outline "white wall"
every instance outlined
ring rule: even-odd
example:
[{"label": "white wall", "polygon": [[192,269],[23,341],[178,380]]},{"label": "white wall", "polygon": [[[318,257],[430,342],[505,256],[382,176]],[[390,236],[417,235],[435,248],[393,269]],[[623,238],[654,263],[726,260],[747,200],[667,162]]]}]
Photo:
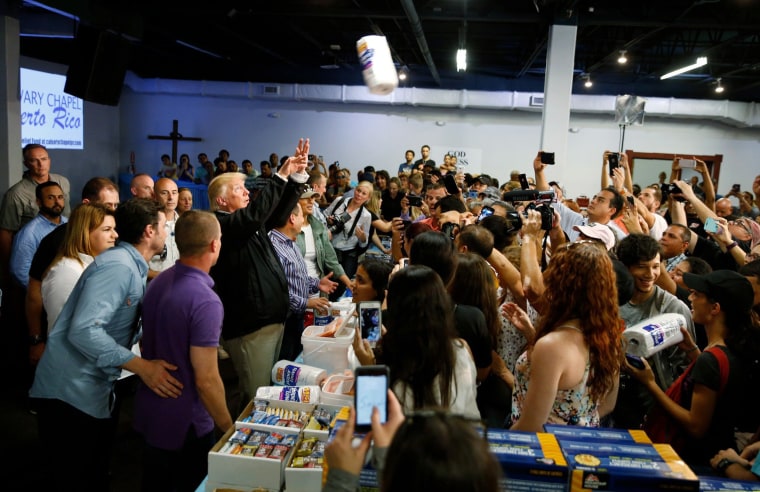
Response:
[{"label": "white wall", "polygon": [[[203,137],[203,142],[180,142],[179,153],[189,153],[194,163],[197,152],[206,152],[212,160],[220,148],[227,148],[238,163],[248,157],[256,166],[272,152],[282,155],[292,152],[299,137],[310,137],[313,153],[323,155],[328,163],[337,160],[354,172],[366,165],[394,172],[408,147],[418,152],[422,143],[432,146],[432,157],[439,163],[448,146],[482,149],[482,171],[504,180],[513,168],[532,173],[532,162],[539,145],[541,116],[539,112],[447,109],[400,106],[357,105],[333,103],[271,101],[261,99],[137,94],[125,88],[121,104],[121,136],[120,169],[125,169],[130,149],[136,151],[138,171],[154,173],[159,169],[161,153],[170,153],[171,142],[146,139],[148,134],[169,134],[172,119],[179,119],[181,135]],[[643,126],[627,127],[624,148],[642,152],[674,152],[682,154],[724,154],[718,192],[726,192],[732,183],[741,183],[748,189],[760,166],[754,158],[760,151],[760,129],[737,129],[716,122],[646,117]],[[559,163],[548,171],[548,178],[562,181],[571,196],[594,193],[599,190],[601,157],[604,150],[618,148],[619,130],[611,110],[609,115],[571,115],[570,127],[578,131],[568,136],[568,163]]]},{"label": "white wall", "polygon": [[[130,151],[135,151],[137,171],[155,174],[160,166],[160,155],[171,151],[170,141],[148,140],[147,135],[170,134],[172,120],[178,118],[180,134],[204,138],[203,142],[180,142],[179,153],[189,153],[194,164],[197,153],[206,152],[212,159],[221,148],[227,148],[235,160],[251,159],[255,166],[272,152],[282,155],[292,152],[299,137],[310,137],[313,153],[323,155],[328,163],[338,160],[354,172],[368,164],[393,172],[401,161],[405,150],[410,147],[418,153],[422,143],[431,145],[433,158],[439,162],[449,147],[479,149],[482,153],[482,171],[504,180],[513,168],[531,173],[531,164],[539,145],[541,113],[525,111],[418,107],[413,106],[276,101],[243,97],[219,97],[136,93],[125,86],[118,109],[85,102],[85,150],[51,150],[52,169],[70,179],[75,203],[85,181],[96,174],[115,179],[128,168]],[[744,129],[706,120],[646,117],[644,125],[627,128],[624,148],[644,152],[675,152],[685,154],[724,154],[718,193],[725,193],[733,183],[741,183],[746,190],[760,170],[756,157],[760,152],[760,128]],[[599,188],[601,155],[605,149],[616,149],[619,139],[619,129],[611,112],[602,115],[571,114],[570,127],[578,132],[569,134],[566,164],[561,162],[549,170],[548,177],[562,182],[571,196],[595,193]],[[22,59],[24,67],[64,74],[67,68],[29,59]]]}]

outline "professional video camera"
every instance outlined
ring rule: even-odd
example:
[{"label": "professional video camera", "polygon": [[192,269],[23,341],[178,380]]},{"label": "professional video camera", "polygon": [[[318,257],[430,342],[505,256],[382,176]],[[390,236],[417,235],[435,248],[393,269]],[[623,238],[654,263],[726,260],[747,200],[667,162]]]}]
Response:
[{"label": "professional video camera", "polygon": [[553,221],[553,209],[550,204],[555,201],[555,194],[553,190],[542,191],[534,190],[517,190],[509,192],[503,194],[503,201],[514,204],[516,202],[531,202],[525,207],[526,211],[521,214],[520,212],[508,212],[506,217],[515,224],[515,229],[520,229],[522,226],[522,217],[527,217],[527,210],[537,210],[541,215],[541,229],[547,231],[551,229]]}]

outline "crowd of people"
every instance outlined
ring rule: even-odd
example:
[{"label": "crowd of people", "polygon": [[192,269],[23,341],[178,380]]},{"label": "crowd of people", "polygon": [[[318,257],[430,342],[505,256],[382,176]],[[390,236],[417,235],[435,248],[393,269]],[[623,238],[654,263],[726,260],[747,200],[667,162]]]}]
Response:
[{"label": "crowd of people", "polygon": [[[352,349],[359,363],[389,366],[391,414],[388,424],[372,423],[376,447],[380,448],[383,490],[388,490],[406,466],[442,466],[463,474],[456,479],[474,485],[483,460],[467,468],[450,466],[457,456],[443,453],[439,463],[421,463],[419,445],[447,447],[459,438],[475,457],[483,454],[482,438],[451,422],[478,420],[490,427],[539,432],[546,423],[599,427],[642,428],[671,445],[697,473],[760,479],[752,470],[760,429],[754,386],[760,372],[760,175],[751,184],[752,193],[716,194],[707,163],[695,159],[702,183],[681,181],[680,157],[674,156],[669,183],[634,183],[625,154],[603,152],[600,191],[586,204],[567,195],[537,152],[530,174],[515,170],[506,179],[465,173],[451,154],[438,166],[425,144],[419,160],[407,149],[404,162],[385,170],[366,165],[353,180],[349,169],[310,153],[310,141],[301,139],[290,156],[269,155],[256,172],[249,160],[242,161],[242,173],[225,149],[213,162],[202,152],[194,169],[185,153],[177,166],[165,155],[158,175],[138,174],[130,182],[131,198],[119,204],[118,187],[107,178],[95,177],[84,186],[81,203],[70,210],[68,180],[51,172],[48,151],[38,144],[24,147],[25,177],[5,193],[0,216],[3,289],[17,310],[4,310],[23,332],[23,355],[30,365],[30,394],[42,436],[56,433],[77,449],[62,455],[52,448],[45,462],[60,481],[85,490],[102,490],[108,482],[108,462],[124,381],[140,380],[135,399],[135,427],[145,439],[144,481],[152,486],[191,488],[205,475],[205,456],[218,435],[233,425],[218,367],[218,357],[230,357],[246,404],[269,379],[276,361],[297,359],[307,311],[322,312],[349,288],[354,302],[383,302],[383,337],[373,347],[357,333]],[[626,361],[625,329],[663,313],[681,314],[683,341],[646,359],[639,368]],[[349,445],[352,426],[346,426],[326,454],[333,464],[325,490],[349,490],[356,485],[368,438],[357,447]],[[181,182],[207,183],[210,211],[193,210],[191,193]],[[181,462],[193,462],[193,474],[166,473]],[[487,491],[494,476],[479,474]]]}]

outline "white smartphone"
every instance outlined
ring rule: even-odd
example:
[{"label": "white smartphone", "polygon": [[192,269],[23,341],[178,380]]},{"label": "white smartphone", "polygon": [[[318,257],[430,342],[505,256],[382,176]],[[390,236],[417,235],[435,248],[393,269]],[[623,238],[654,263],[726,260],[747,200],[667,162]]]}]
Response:
[{"label": "white smartphone", "polygon": [[354,400],[354,406],[356,413],[356,424],[355,429],[360,432],[368,432],[371,428],[371,419],[373,410],[376,406],[380,413],[382,423],[387,422],[387,393],[390,375],[389,368],[383,365],[375,365],[371,366],[360,366],[356,368],[355,373]]},{"label": "white smartphone", "polygon": [[381,303],[378,301],[364,301],[358,303],[358,310],[359,320],[362,338],[368,340],[371,346],[374,348],[381,337],[382,313]]},{"label": "white smartphone", "polygon": [[696,167],[696,160],[692,159],[679,159],[679,167],[682,169],[686,169],[690,168],[692,169]]}]

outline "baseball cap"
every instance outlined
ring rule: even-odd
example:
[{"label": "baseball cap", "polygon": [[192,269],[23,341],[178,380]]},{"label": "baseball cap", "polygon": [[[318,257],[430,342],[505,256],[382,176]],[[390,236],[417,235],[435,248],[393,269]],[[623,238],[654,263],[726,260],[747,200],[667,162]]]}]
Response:
[{"label": "baseball cap", "polygon": [[314,196],[318,196],[321,194],[319,193],[314,191],[310,186],[306,186],[304,190],[300,196],[301,199],[308,198],[313,198]]},{"label": "baseball cap", "polygon": [[590,223],[587,225],[577,225],[572,228],[590,238],[601,240],[608,251],[615,246],[615,236],[611,229],[605,225],[596,223]]},{"label": "baseball cap", "polygon": [[754,292],[752,286],[747,278],[737,272],[729,270],[716,270],[709,273],[701,275],[689,273],[683,273],[683,280],[687,287],[703,294],[721,304],[721,311],[736,311],[748,313],[753,308]]},{"label": "baseball cap", "polygon": [[484,191],[479,193],[479,196],[484,196],[485,198],[489,198],[495,200],[500,200],[501,196],[498,189],[497,188],[492,186],[488,186]]},{"label": "baseball cap", "polygon": [[481,174],[474,179],[475,182],[479,182],[486,185],[490,187],[492,183],[491,177],[489,175],[485,174]]}]

